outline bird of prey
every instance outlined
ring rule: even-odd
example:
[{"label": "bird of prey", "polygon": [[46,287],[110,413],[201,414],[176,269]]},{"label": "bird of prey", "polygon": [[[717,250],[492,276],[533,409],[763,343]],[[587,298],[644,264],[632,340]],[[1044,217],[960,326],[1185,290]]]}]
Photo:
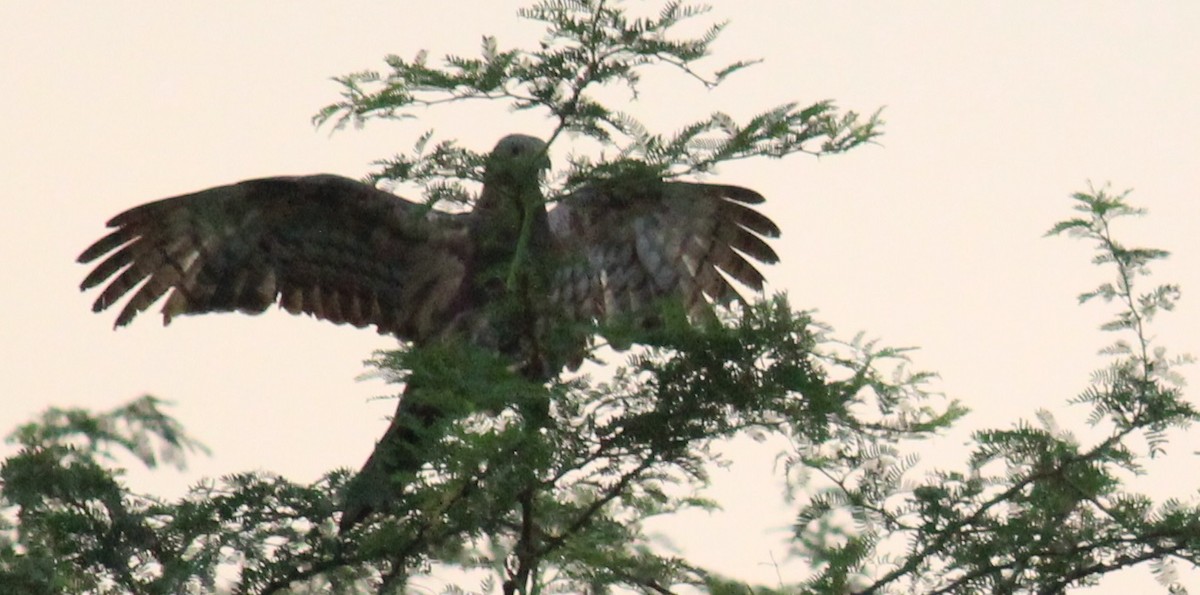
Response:
[{"label": "bird of prey", "polygon": [[[548,163],[546,143],[529,135],[509,135],[500,140],[486,160],[481,193],[472,211],[454,214],[412,202],[368,184],[331,174],[254,179],[148,203],[123,212],[107,222],[112,231],[88,247],[78,258],[81,263],[99,262],[81,284],[83,291],[107,283],[92,306],[98,313],[130,294],[114,324],[123,327],[165,295],[162,311],[164,325],[174,316],[233,311],[256,314],[277,303],[288,312],[377,330],[419,346],[459,339],[502,355],[531,380],[547,380],[583,359],[594,324],[620,320],[649,325],[664,304],[679,308],[694,320],[709,313],[710,303],[740,299],[729,279],[760,291],[765,280],[750,260],[773,264],[779,258],[763,239],[780,235],[776,224],[749,206],[763,202],[763,196],[743,187],[639,178],[588,183],[563,196],[549,210],[540,185]],[[377,490],[393,473],[421,468],[411,451],[420,431],[444,416],[436,407],[402,398],[391,424],[351,486],[340,522],[345,531],[385,504]]]}]

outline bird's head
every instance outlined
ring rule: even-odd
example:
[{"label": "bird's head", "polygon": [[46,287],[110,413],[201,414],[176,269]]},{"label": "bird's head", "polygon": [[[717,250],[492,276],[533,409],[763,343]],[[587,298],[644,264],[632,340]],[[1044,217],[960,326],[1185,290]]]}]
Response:
[{"label": "bird's head", "polygon": [[545,143],[536,137],[520,134],[512,134],[501,139],[489,155],[486,165],[484,180],[486,184],[501,184],[505,186],[522,186],[540,181],[542,173],[550,167]]},{"label": "bird's head", "polygon": [[535,203],[543,203],[540,185],[542,175],[550,166],[545,143],[536,137],[520,134],[514,134],[503,137],[488,156],[484,176],[484,189],[477,208],[488,210],[516,208],[521,211]]},{"label": "bird's head", "polygon": [[511,134],[504,137],[496,144],[489,157],[489,166],[498,159],[507,162],[522,162],[527,166],[539,171],[548,168],[550,164],[546,152],[546,145],[540,138],[522,134]]}]

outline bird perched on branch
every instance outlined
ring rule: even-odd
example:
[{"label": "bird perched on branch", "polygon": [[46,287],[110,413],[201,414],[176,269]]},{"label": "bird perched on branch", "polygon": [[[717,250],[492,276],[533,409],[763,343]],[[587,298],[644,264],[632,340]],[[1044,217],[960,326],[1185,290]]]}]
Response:
[{"label": "bird perched on branch", "polygon": [[[764,197],[743,187],[634,178],[595,180],[559,198],[549,210],[540,185],[548,161],[545,142],[519,133],[502,138],[487,158],[480,196],[471,212],[442,212],[355,180],[333,175],[261,178],[155,201],[125,211],[107,222],[112,231],[89,247],[78,257],[81,263],[99,262],[81,284],[83,291],[107,283],[92,306],[98,313],[130,294],[114,324],[125,325],[166,295],[161,311],[166,325],[174,316],[233,311],[256,314],[277,303],[289,312],[376,330],[419,346],[458,339],[503,355],[530,380],[545,381],[584,359],[595,324],[622,321],[648,325],[663,304],[678,307],[693,320],[709,313],[710,301],[725,302],[740,298],[730,279],[760,291],[765,280],[749,260],[774,264],[778,257],[762,238],[778,237],[779,227],[752,207]],[[423,464],[413,453],[421,430],[445,417],[436,406],[402,398],[389,428],[350,487],[340,525],[344,531],[386,504],[387,478],[399,471],[415,471]]]}]

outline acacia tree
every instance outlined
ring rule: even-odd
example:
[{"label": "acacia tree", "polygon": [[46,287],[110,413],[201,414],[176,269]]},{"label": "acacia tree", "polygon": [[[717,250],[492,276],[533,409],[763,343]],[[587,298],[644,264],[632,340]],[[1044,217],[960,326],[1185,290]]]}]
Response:
[{"label": "acacia tree", "polygon": [[[378,353],[369,365],[398,384],[419,373],[423,395],[451,414],[424,450],[425,468],[398,479],[405,490],[393,508],[341,536],[334,522],[350,472],[338,469],[310,486],[265,473],[237,474],[202,483],[177,502],[131,493],[120,481],[113,453],[126,450],[150,466],[202,448],[149,396],[109,413],[54,409],[11,435],[22,449],[3,463],[1,497],[12,523],[0,527],[0,584],[31,593],[212,591],[230,574],[235,592],[401,592],[412,578],[455,568],[482,572],[484,592],[676,592],[686,584],[712,592],[1058,592],[1130,565],[1150,561],[1165,584],[1172,584],[1171,560],[1196,561],[1200,510],[1124,492],[1118,474],[1163,451],[1168,429],[1192,422],[1197,413],[1181,400],[1173,367],[1183,362],[1151,344],[1145,327],[1157,312],[1171,308],[1179,290],[1169,285],[1141,295],[1135,283],[1162,251],[1124,248],[1109,231],[1113,219],[1137,213],[1122,196],[1094,191],[1075,195],[1081,215],[1051,229],[1098,241],[1098,263],[1115,267],[1118,279],[1082,296],[1117,302],[1118,314],[1106,328],[1129,335],[1107,349],[1115,359],[1075,401],[1092,407],[1089,423],[1112,428],[1106,440],[1083,446],[1041,413],[1038,424],[978,432],[965,468],[914,479],[904,440],[932,435],[965,413],[925,391],[929,374],[904,372],[904,351],[857,340],[843,343],[781,296],[721,314],[721,323],[698,328],[674,321],[651,331],[603,328],[611,340],[640,344],[605,380],[574,374],[543,384],[526,381],[495,354],[458,344]],[[722,29],[718,24],[693,39],[675,37],[674,26],[705,11],[671,2],[654,17],[635,18],[601,0],[541,2],[519,14],[547,25],[537,50],[502,50],[488,37],[478,58],[449,57],[432,67],[424,53],[411,60],[387,57],[387,70],[340,77],[342,99],[320,111],[317,123],[360,124],[375,118],[406,118],[439,105],[485,99],[547,114],[555,124],[550,144],[569,133],[612,151],[608,160],[575,156],[548,181],[548,197],[599,177],[618,184],[641,175],[668,178],[701,174],[730,159],[844,152],[879,135],[879,119],[840,111],[830,102],[776,106],[742,123],[719,112],[671,134],[658,133],[593,98],[597,88],[616,86],[636,95],[640,78],[651,67],[674,69],[702,86],[715,86],[749,63],[738,61],[707,76],[696,68]],[[642,527],[649,518],[717,504],[700,497],[717,442],[746,433],[787,437],[790,493],[798,505],[794,543],[812,570],[772,588],[730,582],[653,545]],[[470,204],[485,158],[429,133],[421,137],[413,153],[383,160],[374,178],[420,185],[430,203]],[[828,521],[839,511],[853,516],[853,528]]]}]

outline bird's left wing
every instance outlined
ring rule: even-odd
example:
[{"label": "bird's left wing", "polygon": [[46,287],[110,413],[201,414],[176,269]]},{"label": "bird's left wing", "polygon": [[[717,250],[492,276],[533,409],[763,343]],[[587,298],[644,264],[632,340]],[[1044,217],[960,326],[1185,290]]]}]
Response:
[{"label": "bird's left wing", "polygon": [[750,206],[764,202],[762,195],[746,188],[728,185],[656,181],[645,185],[592,184],[562,198],[549,213],[551,231],[565,254],[553,284],[551,299],[577,319],[590,318],[601,322],[650,316],[666,301],[680,306],[693,319],[708,313],[710,300],[723,303],[742,298],[728,279],[760,291],[765,280],[752,262],[775,263],[779,257],[763,239],[778,237],[780,230],[771,220]]}]

